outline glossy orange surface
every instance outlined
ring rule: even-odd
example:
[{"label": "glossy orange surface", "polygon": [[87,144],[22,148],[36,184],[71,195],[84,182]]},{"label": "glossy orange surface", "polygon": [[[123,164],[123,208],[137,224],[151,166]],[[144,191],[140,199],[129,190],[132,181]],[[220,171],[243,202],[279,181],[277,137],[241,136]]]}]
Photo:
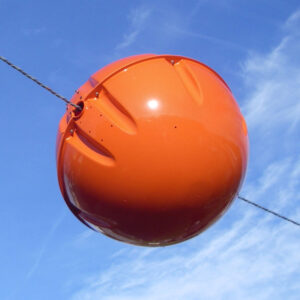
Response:
[{"label": "glossy orange surface", "polygon": [[152,246],[162,246],[180,242],[199,234],[220,217],[232,202],[240,187],[246,171],[248,152],[248,140],[246,124],[229,88],[219,75],[203,64],[189,58],[167,55],[141,55],[124,59],[107,66],[95,73],[78,91],[72,98],[72,102],[82,105],[83,109],[80,113],[70,106],[60,122],[57,140],[57,163],[59,183],[64,199],[74,214],[85,224],[115,239],[137,245]]}]

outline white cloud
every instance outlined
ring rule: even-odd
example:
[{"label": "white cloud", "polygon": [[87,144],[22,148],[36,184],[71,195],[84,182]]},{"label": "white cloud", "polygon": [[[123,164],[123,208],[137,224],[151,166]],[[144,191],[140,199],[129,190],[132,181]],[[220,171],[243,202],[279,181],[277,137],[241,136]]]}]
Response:
[{"label": "white cloud", "polygon": [[[300,292],[300,239],[299,228],[237,200],[227,214],[214,226],[197,238],[177,246],[155,249],[145,249],[124,245],[112,259],[114,261],[108,269],[91,274],[86,284],[72,295],[72,300],[102,299],[107,300],[129,300],[141,299],[146,300],[221,299],[298,299]],[[252,168],[251,172],[255,174],[246,185],[242,194],[254,201],[262,203],[271,209],[277,210],[296,220],[300,220],[299,196],[300,184],[300,164],[299,147],[290,142],[286,150],[282,146],[282,137],[277,131],[289,131],[289,138],[292,140],[299,136],[300,104],[300,62],[298,58],[300,51],[300,37],[293,26],[299,21],[300,15],[299,11],[290,17],[284,27],[286,35],[279,44],[268,54],[252,54],[243,67],[244,78],[251,92],[245,101],[244,110],[251,134],[258,136],[251,148],[255,158],[263,157],[258,168]],[[274,147],[266,149],[256,142],[262,142],[266,131]],[[273,159],[264,159],[261,148],[274,154]]]},{"label": "white cloud", "polygon": [[174,33],[181,35],[185,37],[190,36],[194,38],[205,40],[217,45],[228,48],[235,49],[236,49],[243,52],[247,52],[248,50],[241,46],[228,40],[223,39],[201,33],[190,31],[192,30],[181,28],[179,27],[174,24],[168,26],[168,30],[173,32],[171,33],[175,34]]},{"label": "white cloud", "polygon": [[15,289],[11,291],[11,294],[6,298],[7,300],[12,299],[16,299],[17,295],[21,294],[22,289],[28,284],[28,281],[30,281],[40,267],[41,262],[43,259],[47,251],[47,247],[48,247],[50,242],[66,215],[66,210],[64,210],[54,221],[52,225],[49,229],[47,233],[46,231],[43,237],[43,241],[41,241],[40,245],[37,245],[37,251],[32,264],[24,277],[23,281],[18,284]]},{"label": "white cloud", "polygon": [[41,27],[39,28],[21,28],[21,32],[26,36],[28,37],[31,36],[36,36],[41,34],[45,32],[46,31],[45,27]]},{"label": "white cloud", "polygon": [[30,279],[39,267],[41,261],[47,249],[48,244],[51,239],[62,222],[66,214],[65,211],[64,211],[54,222],[49,231],[45,233],[44,240],[41,244],[38,251],[34,262],[27,273],[26,278],[26,280]]},{"label": "white cloud", "polygon": [[115,50],[121,50],[128,47],[134,43],[144,28],[144,25],[149,16],[151,12],[152,11],[148,8],[142,7],[138,7],[133,10],[129,13],[128,18],[130,21],[130,30],[123,35],[123,39],[115,48]]},{"label": "white cloud", "polygon": [[290,16],[286,22],[285,26],[284,26],[287,30],[291,30],[293,31],[295,30],[298,34],[299,35],[300,33],[298,29],[299,29],[300,15],[300,10],[297,10]]},{"label": "white cloud", "polygon": [[279,44],[267,55],[254,54],[244,63],[244,77],[249,89],[249,96],[247,100],[244,109],[249,126],[262,128],[267,131],[271,126],[275,131],[275,127],[284,126],[289,130],[293,130],[298,124],[300,120],[300,60],[299,56],[300,50],[300,36],[298,32],[295,28],[299,28],[300,22],[300,11],[297,11],[288,19],[284,27],[289,31]]}]

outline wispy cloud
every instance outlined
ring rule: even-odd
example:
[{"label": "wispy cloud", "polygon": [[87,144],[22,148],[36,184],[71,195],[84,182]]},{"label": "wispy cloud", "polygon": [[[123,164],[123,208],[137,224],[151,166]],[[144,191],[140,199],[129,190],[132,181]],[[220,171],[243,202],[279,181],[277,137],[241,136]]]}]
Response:
[{"label": "wispy cloud", "polygon": [[64,210],[58,217],[54,222],[48,232],[45,233],[44,238],[44,239],[39,246],[33,263],[30,267],[24,278],[23,282],[17,286],[16,287],[6,299],[7,300],[16,299],[16,297],[24,287],[27,283],[27,282],[31,280],[35,273],[38,269],[43,258],[46,252],[49,245],[49,243],[53,237],[53,236],[63,220],[66,214],[66,210],[64,208]]},{"label": "wispy cloud", "polygon": [[296,29],[297,33],[300,34],[298,24],[299,26],[300,18],[300,9],[296,11],[288,18],[288,20],[286,22],[284,27],[289,30],[291,29],[292,30]]},{"label": "wispy cloud", "polygon": [[74,242],[74,246],[77,247],[79,247],[85,243],[95,232],[89,229],[87,229],[85,230],[77,236],[77,237]]},{"label": "wispy cloud", "polygon": [[128,17],[130,24],[129,28],[130,27],[129,31],[124,34],[123,37],[122,41],[118,44],[116,45],[115,50],[121,50],[128,47],[134,43],[144,28],[145,23],[149,16],[151,12],[152,11],[148,8],[144,7],[138,7],[132,10],[131,10],[128,16]]},{"label": "wispy cloud", "polygon": [[231,42],[231,41],[219,38],[199,32],[195,32],[188,29],[180,28],[174,25],[171,26],[168,26],[168,29],[174,33],[181,35],[185,37],[189,36],[195,38],[208,41],[214,44],[222,46],[228,48],[232,48],[246,53],[249,51],[238,44]]},{"label": "wispy cloud", "polygon": [[21,31],[24,35],[28,37],[31,36],[36,36],[41,34],[45,32],[46,30],[46,28],[44,27],[41,27],[37,28],[21,28]]},{"label": "wispy cloud", "polygon": [[280,126],[284,126],[291,131],[299,123],[300,119],[300,60],[299,56],[300,50],[300,36],[298,31],[300,24],[300,11],[297,11],[288,19],[284,27],[288,30],[287,34],[277,46],[267,55],[254,54],[244,63],[244,72],[245,80],[249,88],[249,95],[244,108],[249,125],[255,127],[261,126],[265,130],[269,130],[270,127],[275,128]]},{"label": "wispy cloud", "polygon": [[66,214],[65,209],[64,211],[55,221],[50,229],[45,235],[44,241],[41,244],[37,254],[34,262],[27,273],[26,278],[27,280],[30,279],[38,268],[46,250],[49,243],[54,234],[61,223]]}]

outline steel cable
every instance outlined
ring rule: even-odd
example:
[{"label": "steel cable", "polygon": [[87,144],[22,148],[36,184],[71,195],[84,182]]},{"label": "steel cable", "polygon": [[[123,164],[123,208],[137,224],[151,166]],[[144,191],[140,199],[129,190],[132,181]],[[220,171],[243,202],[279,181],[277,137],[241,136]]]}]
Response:
[{"label": "steel cable", "polygon": [[5,58],[1,56],[0,55],[0,60],[19,72],[29,79],[33,81],[41,87],[45,89],[49,92],[69,105],[70,105],[76,108],[77,109],[82,110],[82,108],[78,105],[75,104],[71,102],[66,98],[62,96],[56,92],[52,89],[45,85],[35,78],[30,75],[26,72],[17,66],[15,65]]},{"label": "steel cable", "polygon": [[[47,86],[42,83],[38,80],[30,75],[26,72],[17,66],[12,63],[4,57],[0,56],[0,60],[19,72],[25,76],[29,79],[33,81],[41,87],[45,89],[52,94],[63,101],[68,105],[70,105],[74,107],[79,110],[82,110],[82,108],[74,103],[71,102],[66,98],[62,96]],[[295,225],[300,226],[300,223],[297,222],[280,214],[273,211],[262,206],[243,197],[239,195],[238,194],[237,198],[260,209],[275,216],[291,223]]]}]

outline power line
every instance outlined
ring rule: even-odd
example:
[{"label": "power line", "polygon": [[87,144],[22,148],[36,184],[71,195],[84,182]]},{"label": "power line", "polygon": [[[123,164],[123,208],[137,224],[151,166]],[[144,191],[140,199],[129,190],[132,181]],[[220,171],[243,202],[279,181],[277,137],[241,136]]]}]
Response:
[{"label": "power line", "polygon": [[[1,60],[8,65],[19,72],[26,77],[33,81],[41,87],[45,89],[52,94],[69,105],[73,106],[74,107],[79,110],[82,110],[82,108],[74,103],[71,102],[66,98],[62,96],[47,86],[42,83],[38,80],[27,73],[23,70],[12,63],[5,58],[1,56],[0,55],[0,60]],[[260,209],[282,219],[291,223],[295,225],[300,226],[300,223],[297,222],[282,215],[264,207],[258,204],[238,195],[237,198]]]},{"label": "power line", "polygon": [[42,83],[38,80],[30,75],[26,72],[17,66],[15,65],[5,58],[1,56],[0,55],[0,60],[19,72],[26,77],[33,81],[41,87],[45,89],[49,92],[69,105],[70,105],[76,108],[77,109],[82,110],[82,108],[78,105],[75,104],[71,102],[66,98],[62,96],[47,86]]},{"label": "power line", "polygon": [[266,208],[245,198],[239,195],[236,197],[243,201],[256,207],[274,215],[277,217],[278,217],[295,225],[300,226],[300,223],[297,222],[282,215]]}]

